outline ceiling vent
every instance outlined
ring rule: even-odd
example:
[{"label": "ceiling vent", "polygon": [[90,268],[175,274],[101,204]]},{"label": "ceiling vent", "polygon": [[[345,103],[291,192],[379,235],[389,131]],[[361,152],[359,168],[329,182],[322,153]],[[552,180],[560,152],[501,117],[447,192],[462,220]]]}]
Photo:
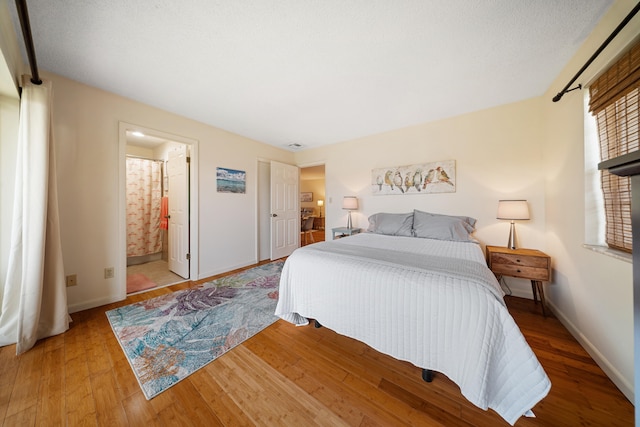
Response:
[{"label": "ceiling vent", "polygon": [[303,145],[298,143],[290,143],[292,144],[288,144],[288,146],[290,149],[297,150],[303,148]]}]

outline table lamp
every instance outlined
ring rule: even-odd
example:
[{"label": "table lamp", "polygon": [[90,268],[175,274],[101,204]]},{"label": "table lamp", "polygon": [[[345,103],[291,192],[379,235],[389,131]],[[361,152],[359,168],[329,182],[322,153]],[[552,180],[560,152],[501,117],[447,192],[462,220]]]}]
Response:
[{"label": "table lamp", "polygon": [[319,200],[317,200],[317,205],[319,208],[320,212],[319,216],[321,219],[322,215],[322,206],[324,205],[324,201],[321,199]]},{"label": "table lamp", "polygon": [[344,196],[343,200],[342,209],[349,210],[348,214],[347,229],[351,229],[352,227],[351,211],[353,210],[357,210],[358,208],[358,201],[356,197],[354,196]]},{"label": "table lamp", "polygon": [[530,220],[528,205],[526,200],[499,200],[497,219],[509,220],[511,221],[509,238],[507,247],[511,249],[516,249],[515,238],[515,220]]}]

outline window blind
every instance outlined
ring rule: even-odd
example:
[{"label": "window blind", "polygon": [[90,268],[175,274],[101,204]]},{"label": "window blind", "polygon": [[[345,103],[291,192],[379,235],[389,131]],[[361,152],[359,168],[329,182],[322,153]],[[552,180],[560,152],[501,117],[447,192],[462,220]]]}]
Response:
[{"label": "window blind", "polygon": [[[640,42],[638,42],[590,86],[590,111],[596,118],[600,148],[601,160],[605,161],[638,150],[639,146],[639,119],[640,65]],[[602,171],[601,180],[604,199],[606,222],[606,242],[610,247],[628,252],[632,252],[631,205],[631,185],[629,177],[621,177]]]}]

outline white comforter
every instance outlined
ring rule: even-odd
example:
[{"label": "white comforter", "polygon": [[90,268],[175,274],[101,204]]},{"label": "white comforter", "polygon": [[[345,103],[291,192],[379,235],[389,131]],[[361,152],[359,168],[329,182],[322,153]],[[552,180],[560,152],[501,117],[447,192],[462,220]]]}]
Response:
[{"label": "white comforter", "polygon": [[502,290],[487,267],[480,246],[474,243],[388,236],[364,233],[343,239],[306,246],[297,250],[287,259],[281,275],[279,299],[275,314],[296,325],[308,324],[307,318],[316,319],[323,325],[339,333],[361,341],[382,352],[420,367],[443,373],[459,386],[463,395],[471,402],[482,409],[492,408],[512,425],[521,415],[532,415],[531,408],[548,394],[551,383],[504,304]]}]

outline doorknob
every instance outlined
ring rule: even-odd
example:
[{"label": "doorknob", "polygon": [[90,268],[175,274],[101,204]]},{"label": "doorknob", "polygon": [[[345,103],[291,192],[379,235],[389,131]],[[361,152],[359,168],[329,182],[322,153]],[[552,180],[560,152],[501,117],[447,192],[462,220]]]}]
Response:
[{"label": "doorknob", "polygon": [[270,215],[273,217],[277,217],[279,215],[275,214]]}]

